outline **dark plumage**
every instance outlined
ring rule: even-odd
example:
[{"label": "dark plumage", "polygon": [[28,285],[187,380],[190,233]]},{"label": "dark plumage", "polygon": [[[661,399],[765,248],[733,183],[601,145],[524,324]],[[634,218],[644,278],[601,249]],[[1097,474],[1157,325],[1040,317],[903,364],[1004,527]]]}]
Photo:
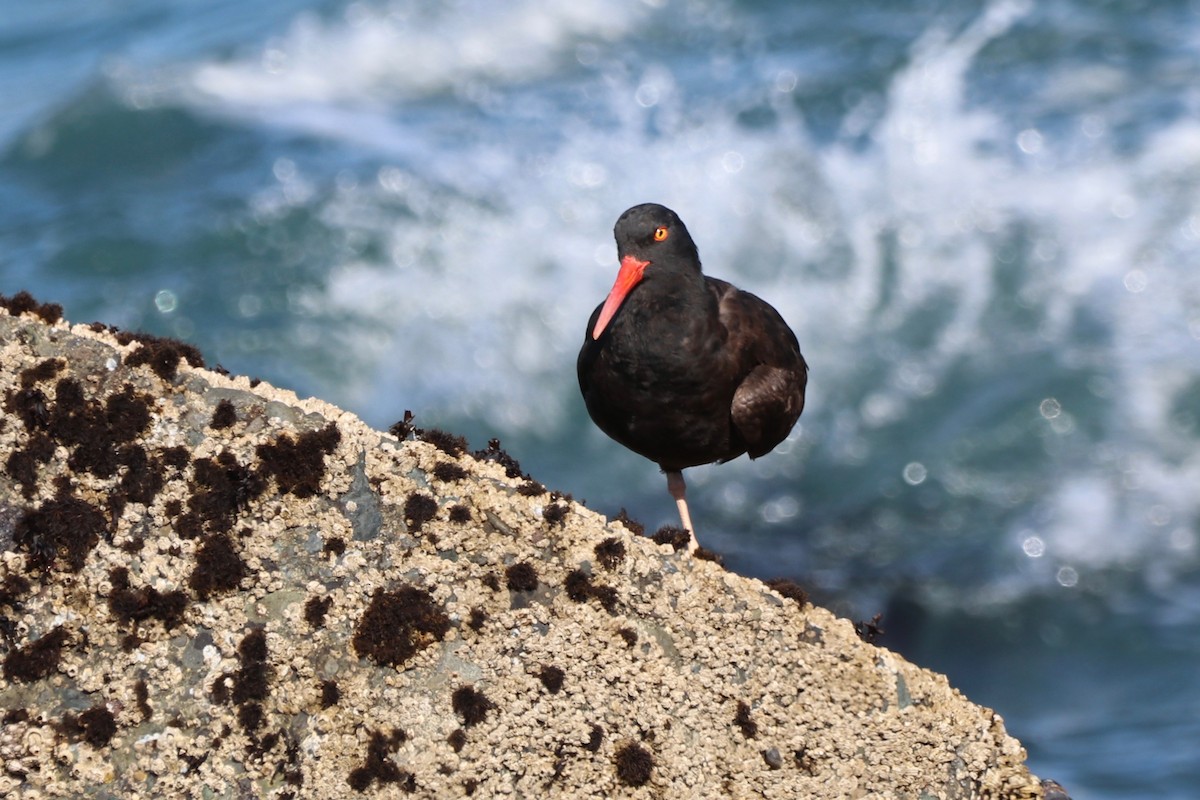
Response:
[{"label": "dark plumage", "polygon": [[753,459],[768,453],[788,435],[803,410],[808,369],[795,336],[775,309],[761,299],[726,282],[702,275],[697,248],[682,221],[672,210],[656,204],[641,204],[625,211],[614,228],[621,268],[608,298],[592,313],[577,363],[579,383],[590,416],[599,428],[619,443],[659,464],[666,473],[685,528],[694,534],[687,510],[681,471],[690,466],[731,460],[747,452]]}]

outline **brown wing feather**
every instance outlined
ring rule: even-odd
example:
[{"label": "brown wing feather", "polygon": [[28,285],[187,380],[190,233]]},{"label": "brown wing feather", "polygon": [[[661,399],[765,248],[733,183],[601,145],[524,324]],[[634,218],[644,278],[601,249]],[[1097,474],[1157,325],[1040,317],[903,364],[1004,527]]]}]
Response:
[{"label": "brown wing feather", "polygon": [[731,420],[751,459],[765,455],[786,438],[804,409],[807,367],[794,334],[774,308],[756,296],[725,283],[719,290],[720,319],[728,330],[730,342],[736,342],[734,357],[738,360],[737,370],[743,377],[734,393],[730,410]]},{"label": "brown wing feather", "polygon": [[804,388],[806,381],[806,371],[761,365],[755,367],[735,392],[731,409],[733,424],[745,442],[749,456],[755,458],[766,454],[785,439],[800,416],[804,406]]}]

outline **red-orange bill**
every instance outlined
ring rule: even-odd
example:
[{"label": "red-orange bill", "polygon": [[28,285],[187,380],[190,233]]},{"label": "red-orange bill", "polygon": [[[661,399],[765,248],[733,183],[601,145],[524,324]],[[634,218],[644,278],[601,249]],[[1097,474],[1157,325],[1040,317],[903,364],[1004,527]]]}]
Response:
[{"label": "red-orange bill", "polygon": [[638,260],[632,256],[627,255],[622,258],[620,268],[614,284],[607,297],[593,330],[592,335],[593,340],[598,339],[633,287],[642,280],[644,271],[649,262]]}]

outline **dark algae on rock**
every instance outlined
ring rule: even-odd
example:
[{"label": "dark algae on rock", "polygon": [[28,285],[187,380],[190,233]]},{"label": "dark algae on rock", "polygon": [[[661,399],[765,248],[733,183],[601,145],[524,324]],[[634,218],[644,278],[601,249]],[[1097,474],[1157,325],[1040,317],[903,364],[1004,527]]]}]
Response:
[{"label": "dark algae on rock", "polygon": [[451,626],[449,618],[426,590],[411,586],[403,586],[390,591],[376,590],[369,605],[356,626],[352,642],[356,652],[381,664],[401,666],[421,650],[442,639]]},{"label": "dark algae on rock", "polygon": [[0,304],[0,756],[0,796],[157,798],[214,795],[320,800],[383,796],[663,797],[792,796],[822,800],[857,795],[1032,800],[1040,789],[1023,765],[1024,753],[993,712],[970,705],[939,677],[858,639],[852,625],[807,602],[799,586],[761,584],[673,551],[688,539],[674,531],[651,542],[626,514],[610,521],[526,474],[496,440],[473,452],[461,436],[413,427],[410,414],[394,436],[378,433],[338,408],[246,378],[205,370],[199,353],[187,344],[63,322],[59,313],[26,297]]}]

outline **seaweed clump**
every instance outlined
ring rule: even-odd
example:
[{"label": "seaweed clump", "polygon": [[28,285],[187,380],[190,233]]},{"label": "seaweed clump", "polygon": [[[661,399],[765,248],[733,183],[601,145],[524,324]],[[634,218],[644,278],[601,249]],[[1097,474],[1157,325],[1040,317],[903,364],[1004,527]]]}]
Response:
[{"label": "seaweed clump", "polygon": [[400,666],[435,641],[441,641],[451,626],[449,618],[435,602],[427,590],[410,586],[403,586],[390,592],[377,588],[367,608],[355,628],[351,643],[357,653],[383,665]]},{"label": "seaweed clump", "polygon": [[616,589],[610,586],[592,584],[592,578],[582,569],[577,569],[568,574],[564,582],[564,588],[569,598],[576,602],[585,602],[590,599],[596,599],[603,608],[611,614],[615,612],[618,601],[618,597]]},{"label": "seaweed clump", "polygon": [[542,484],[534,480],[527,480],[518,486],[516,490],[519,495],[527,497],[536,497],[546,493],[548,489]]},{"label": "seaweed clump", "polygon": [[194,346],[175,339],[154,336],[149,334],[119,331],[115,335],[118,342],[123,346],[136,341],[140,346],[124,360],[125,365],[130,367],[146,365],[163,380],[169,382],[174,381],[177,375],[179,363],[185,360],[193,367],[201,368],[205,367],[205,362],[199,350]]},{"label": "seaweed clump", "polygon": [[328,679],[320,682],[321,692],[321,697],[320,704],[322,709],[326,709],[331,707],[339,702],[341,698],[341,692],[336,680]]},{"label": "seaweed clump", "polygon": [[416,434],[419,439],[433,445],[449,456],[457,458],[466,452],[468,448],[467,440],[461,436],[449,433],[440,429],[434,428],[429,430],[416,429]]},{"label": "seaweed clump", "polygon": [[734,719],[734,723],[741,731],[745,738],[753,738],[757,735],[758,727],[757,723],[752,719],[750,706],[743,701],[738,701]]},{"label": "seaweed clump", "polygon": [[538,575],[534,566],[528,562],[520,562],[506,568],[506,586],[510,591],[528,592],[535,591],[538,586]]},{"label": "seaweed clump", "polygon": [[[551,502],[546,504],[542,512],[543,517],[549,524],[556,525],[561,528],[565,526],[565,518],[570,510],[569,503],[571,499],[569,495],[565,496],[553,492]],[[566,503],[556,502],[560,499],[567,499]]]},{"label": "seaweed clump", "polygon": [[415,417],[412,411],[405,409],[402,421],[395,422],[387,431],[403,442],[411,436],[417,440],[426,442],[433,445],[449,456],[456,458],[467,452],[468,446],[466,438],[437,428],[425,429],[418,427],[414,424]]},{"label": "seaweed clump", "polygon": [[41,382],[47,381],[53,378],[67,366],[65,360],[60,358],[49,358],[31,367],[22,370],[19,376],[19,380],[22,388],[29,388]]},{"label": "seaweed clump", "polygon": [[92,746],[97,748],[108,745],[117,731],[117,723],[114,715],[104,705],[96,705],[83,712],[77,717],[69,712],[63,718],[61,728],[70,740],[83,740]]},{"label": "seaweed clump", "polygon": [[[87,472],[102,478],[111,478],[126,461],[131,449],[120,446],[134,441],[149,425],[151,420],[151,400],[126,384],[120,392],[113,393],[102,403],[88,399],[80,382],[73,378],[63,378],[56,382],[54,404],[45,408],[44,427],[49,435],[60,444],[72,448],[67,464],[76,472]],[[32,421],[39,425],[40,410],[35,404]],[[29,408],[27,399],[18,402]],[[31,390],[40,394],[40,389]]]},{"label": "seaweed clump", "polygon": [[636,743],[631,742],[621,747],[615,755],[615,760],[617,776],[621,783],[635,787],[644,785],[651,779],[654,763],[653,755],[647,750]]},{"label": "seaweed clump", "polygon": [[20,610],[22,605],[21,598],[30,592],[32,585],[28,579],[16,573],[9,573],[0,584],[0,606],[7,605],[14,610]]},{"label": "seaweed clump", "polygon": [[181,622],[188,604],[188,597],[182,590],[161,592],[151,586],[132,588],[129,577],[129,570],[124,567],[116,567],[109,572],[109,580],[113,587],[108,599],[109,610],[118,620],[135,623],[152,618],[158,618],[169,631]]},{"label": "seaweed clump", "polygon": [[861,620],[855,624],[854,628],[856,633],[862,641],[869,644],[873,644],[878,638],[886,633],[885,629],[881,626],[882,614],[876,613],[871,620]]},{"label": "seaweed clump", "polygon": [[388,432],[401,441],[405,441],[416,430],[413,424],[414,416],[413,411],[405,409],[402,420],[398,421],[388,428]]},{"label": "seaweed clump", "polygon": [[538,676],[544,687],[552,694],[556,694],[561,690],[565,675],[564,671],[561,668],[554,665],[543,665]]},{"label": "seaweed clump", "polygon": [[468,475],[467,471],[462,467],[456,463],[450,462],[440,462],[434,467],[433,474],[438,481],[449,483],[457,482],[466,479]]},{"label": "seaweed clump", "polygon": [[595,546],[594,551],[596,557],[600,564],[608,570],[613,570],[622,563],[626,555],[626,549],[624,543],[616,537],[609,537]]},{"label": "seaweed clump", "polygon": [[412,533],[419,533],[425,524],[434,518],[438,511],[438,503],[434,498],[425,493],[413,491],[406,499],[403,511],[404,520]]},{"label": "seaweed clump", "polygon": [[691,534],[682,528],[675,526],[666,525],[660,528],[651,538],[657,544],[670,544],[676,552],[686,549],[691,539]]},{"label": "seaweed clump", "polygon": [[630,532],[636,536],[642,536],[645,532],[645,526],[630,517],[625,508],[621,508],[619,512],[616,516],[613,521],[622,523]]},{"label": "seaweed clump", "polygon": [[280,435],[274,442],[259,445],[255,450],[261,462],[258,471],[263,479],[274,476],[281,492],[291,494],[301,499],[316,496],[325,474],[325,456],[333,453],[341,440],[341,434],[335,423],[331,422],[320,430],[306,432],[295,438],[287,434]]},{"label": "seaweed clump", "polygon": [[5,659],[3,671],[6,679],[13,682],[32,682],[46,677],[56,670],[61,659],[62,650],[68,639],[67,631],[59,625],[45,635],[23,647],[11,650]]},{"label": "seaweed clump", "polygon": [[233,454],[226,450],[212,458],[203,458],[193,461],[194,490],[188,501],[188,512],[178,519],[175,526],[178,533],[185,538],[194,538],[206,530],[216,533],[230,532],[239,513],[266,489],[265,482],[259,473],[240,463]]},{"label": "seaweed clump", "polygon": [[62,319],[63,309],[61,305],[50,303],[40,303],[26,291],[20,291],[11,297],[0,295],[0,306],[6,309],[11,315],[16,316],[26,312],[32,313],[48,324],[52,325]]},{"label": "seaweed clump", "polygon": [[789,579],[783,578],[776,578],[765,581],[767,586],[785,598],[793,600],[796,604],[802,608],[810,601],[806,590],[798,584]]},{"label": "seaweed clump", "polygon": [[416,789],[415,776],[401,769],[391,760],[390,756],[407,738],[407,733],[396,727],[388,734],[378,731],[372,731],[368,744],[365,763],[351,771],[347,781],[355,791],[363,792],[376,782],[382,785],[396,783],[407,793]]},{"label": "seaweed clump", "polygon": [[533,480],[530,476],[522,471],[518,461],[501,448],[499,438],[489,439],[488,446],[484,449],[475,451],[473,455],[477,460],[494,462],[500,464],[505,470],[506,476],[510,478],[521,478],[527,481]]},{"label": "seaweed clump", "polygon": [[489,711],[495,708],[494,704],[481,692],[470,686],[460,686],[452,695],[452,709],[463,718],[465,727],[471,727],[484,721]]},{"label": "seaweed clump", "polygon": [[89,553],[98,543],[108,524],[106,516],[94,506],[78,498],[61,494],[56,498],[45,502],[39,508],[26,511],[16,523],[13,536],[14,543],[28,554],[27,562],[30,568],[47,573],[60,562],[67,571],[77,573],[82,569]]},{"label": "seaweed clump", "polygon": [[232,402],[228,399],[223,399],[218,402],[210,422],[210,427],[215,430],[221,430],[231,428],[237,421],[237,416],[235,408]]},{"label": "seaweed clump", "polygon": [[136,444],[122,446],[119,452],[119,460],[126,467],[119,483],[120,492],[112,496],[110,503],[114,520],[119,516],[119,508],[123,508],[125,502],[131,502],[149,506],[162,488],[165,482],[161,462],[157,459],[149,457],[144,448]]},{"label": "seaweed clump", "polygon": [[196,565],[189,578],[189,586],[196,592],[198,597],[203,600],[219,593],[236,589],[248,572],[246,565],[236,550],[228,534],[221,533],[208,536],[202,543],[196,553]]},{"label": "seaweed clump", "polygon": [[55,444],[43,431],[35,431],[29,438],[24,448],[13,449],[5,463],[5,470],[21,488],[23,496],[27,499],[32,499],[38,487],[38,475],[39,465],[49,464],[55,452]]},{"label": "seaweed clump", "polygon": [[325,623],[325,618],[328,611],[332,604],[333,600],[332,596],[319,597],[314,595],[308,598],[305,604],[304,611],[304,618],[309,627],[315,629],[323,627]]},{"label": "seaweed clump", "polygon": [[232,699],[235,704],[239,705],[238,718],[247,734],[251,734],[262,725],[264,714],[261,703],[268,697],[270,672],[268,661],[268,649],[265,631],[259,627],[247,633],[238,646],[239,670],[234,676]]},{"label": "seaweed clump", "polygon": [[541,509],[541,517],[547,522],[553,525],[558,525],[559,529],[565,525],[566,513],[571,510],[570,506],[560,503],[547,503],[545,509]]},{"label": "seaweed clump", "polygon": [[20,419],[28,430],[32,431],[47,428],[49,423],[49,409],[48,400],[45,394],[41,389],[34,387],[29,387],[18,390],[11,390],[6,394],[4,407],[6,411]]}]

